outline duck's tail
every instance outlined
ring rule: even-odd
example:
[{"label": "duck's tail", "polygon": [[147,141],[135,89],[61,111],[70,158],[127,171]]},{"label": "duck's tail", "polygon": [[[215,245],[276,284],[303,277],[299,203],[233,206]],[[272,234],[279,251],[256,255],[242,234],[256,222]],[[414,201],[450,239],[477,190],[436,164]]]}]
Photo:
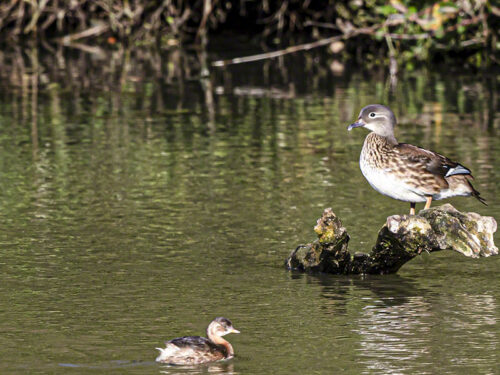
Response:
[{"label": "duck's tail", "polygon": [[166,349],[160,348],[157,347],[156,349],[160,351],[160,353],[155,360],[157,362],[164,362],[165,360],[168,356]]},{"label": "duck's tail", "polygon": [[477,190],[473,189],[473,191],[472,195],[483,204],[487,206],[489,205],[487,204],[485,199],[481,197],[479,192]]},{"label": "duck's tail", "polygon": [[[469,179],[470,178],[466,178],[467,181],[471,190],[471,195],[473,196],[484,205],[488,206],[485,199],[484,198],[480,196],[480,192],[475,189]],[[470,177],[472,178],[471,174]]]}]

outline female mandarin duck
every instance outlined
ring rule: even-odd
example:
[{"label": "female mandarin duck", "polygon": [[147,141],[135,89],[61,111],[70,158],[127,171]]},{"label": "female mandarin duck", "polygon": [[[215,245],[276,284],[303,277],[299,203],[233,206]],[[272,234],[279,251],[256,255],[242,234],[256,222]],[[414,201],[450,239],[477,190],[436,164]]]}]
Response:
[{"label": "female mandarin duck", "polygon": [[156,358],[156,362],[166,363],[176,365],[193,365],[233,358],[234,352],[232,345],[221,337],[229,333],[240,333],[232,325],[231,321],[223,317],[216,317],[210,324],[207,329],[207,334],[208,338],[197,336],[187,336],[173,339],[165,343],[167,348],[156,348],[160,351],[160,355]]},{"label": "female mandarin duck", "polygon": [[430,208],[432,200],[437,200],[457,196],[475,196],[481,203],[486,204],[479,192],[475,190],[470,182],[473,178],[469,169],[458,163],[453,161],[442,155],[413,145],[398,142],[394,135],[394,128],[396,124],[396,118],[391,109],[383,105],[374,104],[366,106],[362,109],[356,122],[348,126],[348,130],[359,127],[364,127],[372,132],[366,136],[360,157],[360,167],[363,174],[373,188],[380,193],[401,201],[411,202],[410,214],[415,215],[415,206],[417,202],[426,202],[425,209]]}]

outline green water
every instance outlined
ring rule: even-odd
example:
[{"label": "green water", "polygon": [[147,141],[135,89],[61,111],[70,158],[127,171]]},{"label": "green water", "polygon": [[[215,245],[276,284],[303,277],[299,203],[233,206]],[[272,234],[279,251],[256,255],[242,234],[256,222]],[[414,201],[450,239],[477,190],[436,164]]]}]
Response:
[{"label": "green water", "polygon": [[[396,276],[313,276],[286,272],[282,262],[294,247],[315,238],[312,228],[325,207],[334,207],[351,236],[350,250],[369,251],[387,215],[408,212],[410,206],[375,193],[359,172],[358,158],[366,131],[345,131],[366,103],[390,104],[401,122],[396,133],[399,140],[434,149],[470,167],[476,179],[475,186],[488,201],[487,208],[471,197],[447,200],[458,208],[500,218],[500,127],[499,78],[498,74],[417,72],[404,74],[392,88],[384,73],[348,69],[340,75],[329,70],[329,57],[289,56],[283,60],[239,66],[213,72],[209,79],[199,81],[185,71],[178,73],[177,56],[159,57],[158,71],[139,58],[116,57],[95,61],[83,53],[60,64],[33,55],[2,78],[0,102],[0,373],[91,374],[221,373],[230,374],[499,374],[500,330],[500,257],[471,260],[449,252],[421,256],[403,267]],[[155,364],[156,348],[175,336],[204,334],[206,326],[215,316],[227,316],[242,334],[228,336],[237,356],[228,362],[189,369]]]}]

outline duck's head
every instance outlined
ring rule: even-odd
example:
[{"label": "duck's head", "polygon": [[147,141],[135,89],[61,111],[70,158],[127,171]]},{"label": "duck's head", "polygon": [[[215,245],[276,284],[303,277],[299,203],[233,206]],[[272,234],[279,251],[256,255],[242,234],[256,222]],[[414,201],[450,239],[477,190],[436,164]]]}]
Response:
[{"label": "duck's head", "polygon": [[362,109],[356,122],[348,126],[349,131],[353,129],[353,128],[362,127],[366,128],[375,133],[381,136],[389,138],[394,138],[394,127],[396,124],[396,119],[394,113],[386,106],[378,104],[373,104],[367,106]]},{"label": "duck's head", "polygon": [[216,317],[210,324],[207,329],[207,333],[208,337],[212,337],[217,336],[221,337],[230,333],[241,333],[234,328],[230,320],[226,318],[222,317]]}]

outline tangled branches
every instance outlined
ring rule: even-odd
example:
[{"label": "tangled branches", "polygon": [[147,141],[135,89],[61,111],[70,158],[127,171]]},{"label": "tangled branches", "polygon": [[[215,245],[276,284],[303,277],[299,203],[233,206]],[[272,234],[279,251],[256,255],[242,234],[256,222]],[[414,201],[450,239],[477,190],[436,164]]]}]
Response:
[{"label": "tangled branches", "polygon": [[345,0],[341,1],[327,0],[310,1],[288,0],[277,2],[266,0],[196,0],[192,1],[174,0],[71,0],[12,0],[0,2],[0,41],[7,43],[16,43],[21,39],[54,39],[66,44],[84,39],[112,43],[119,41],[127,44],[197,42],[205,43],[210,36],[223,30],[249,34],[273,44],[282,44],[292,35],[299,33],[318,40],[335,37],[345,40],[357,40],[346,49],[353,53],[368,52],[367,56],[383,51],[385,56],[398,57],[404,60],[427,60],[435,55],[463,53],[463,58],[490,58],[495,60],[499,42],[500,9],[489,0],[462,0],[441,2],[434,0]]}]

